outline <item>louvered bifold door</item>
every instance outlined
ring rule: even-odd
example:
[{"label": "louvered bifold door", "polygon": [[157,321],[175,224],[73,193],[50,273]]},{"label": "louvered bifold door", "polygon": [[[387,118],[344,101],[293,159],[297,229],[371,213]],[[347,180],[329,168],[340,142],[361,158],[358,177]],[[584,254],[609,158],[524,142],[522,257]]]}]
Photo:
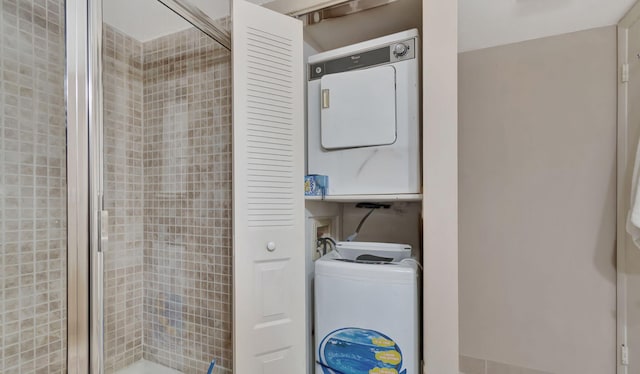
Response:
[{"label": "louvered bifold door", "polygon": [[239,374],[302,374],[306,372],[305,325],[304,202],[303,190],[304,168],[304,131],[302,35],[302,22],[242,0],[233,0],[233,78],[234,248],[234,373]]}]

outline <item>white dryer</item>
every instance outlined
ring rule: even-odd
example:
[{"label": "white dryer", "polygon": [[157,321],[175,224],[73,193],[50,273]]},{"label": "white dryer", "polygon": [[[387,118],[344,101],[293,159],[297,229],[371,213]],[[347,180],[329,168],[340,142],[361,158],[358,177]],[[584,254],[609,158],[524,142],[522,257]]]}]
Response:
[{"label": "white dryer", "polygon": [[308,61],[308,174],[328,175],[329,179],[328,195],[419,193],[421,188],[419,109],[419,44],[418,31],[413,29],[311,56]]},{"label": "white dryer", "polygon": [[418,316],[418,273],[415,261],[407,260],[411,253],[411,246],[399,244],[351,242],[338,244],[338,251],[332,251],[315,262],[315,336],[316,374],[419,374],[419,340],[420,332]]}]

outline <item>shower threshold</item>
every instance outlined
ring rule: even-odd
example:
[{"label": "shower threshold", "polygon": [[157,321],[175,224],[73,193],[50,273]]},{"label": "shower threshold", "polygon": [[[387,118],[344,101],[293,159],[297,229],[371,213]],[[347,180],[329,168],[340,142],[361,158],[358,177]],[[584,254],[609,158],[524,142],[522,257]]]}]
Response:
[{"label": "shower threshold", "polygon": [[181,372],[175,370],[153,362],[149,361],[143,359],[134,363],[126,368],[120,370],[115,373],[117,374],[181,374]]}]

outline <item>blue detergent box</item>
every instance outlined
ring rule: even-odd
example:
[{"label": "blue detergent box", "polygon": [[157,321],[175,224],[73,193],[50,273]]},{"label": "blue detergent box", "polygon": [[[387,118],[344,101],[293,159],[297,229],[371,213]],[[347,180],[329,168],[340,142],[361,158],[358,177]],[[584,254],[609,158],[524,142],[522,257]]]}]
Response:
[{"label": "blue detergent box", "polygon": [[325,196],[328,189],[328,176],[315,174],[305,175],[304,191],[305,189],[305,196]]}]

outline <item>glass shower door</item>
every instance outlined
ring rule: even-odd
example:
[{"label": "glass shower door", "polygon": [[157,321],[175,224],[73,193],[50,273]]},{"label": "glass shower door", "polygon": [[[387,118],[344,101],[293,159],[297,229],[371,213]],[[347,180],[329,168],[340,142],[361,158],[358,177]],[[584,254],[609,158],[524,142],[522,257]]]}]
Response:
[{"label": "glass shower door", "polygon": [[229,51],[156,0],[128,2],[103,0],[102,72],[103,98],[102,167],[103,209],[108,212],[109,243],[103,248],[103,302],[104,322],[103,360],[105,373],[205,373],[214,358],[221,373],[230,373],[232,368],[231,335],[231,66]]}]

